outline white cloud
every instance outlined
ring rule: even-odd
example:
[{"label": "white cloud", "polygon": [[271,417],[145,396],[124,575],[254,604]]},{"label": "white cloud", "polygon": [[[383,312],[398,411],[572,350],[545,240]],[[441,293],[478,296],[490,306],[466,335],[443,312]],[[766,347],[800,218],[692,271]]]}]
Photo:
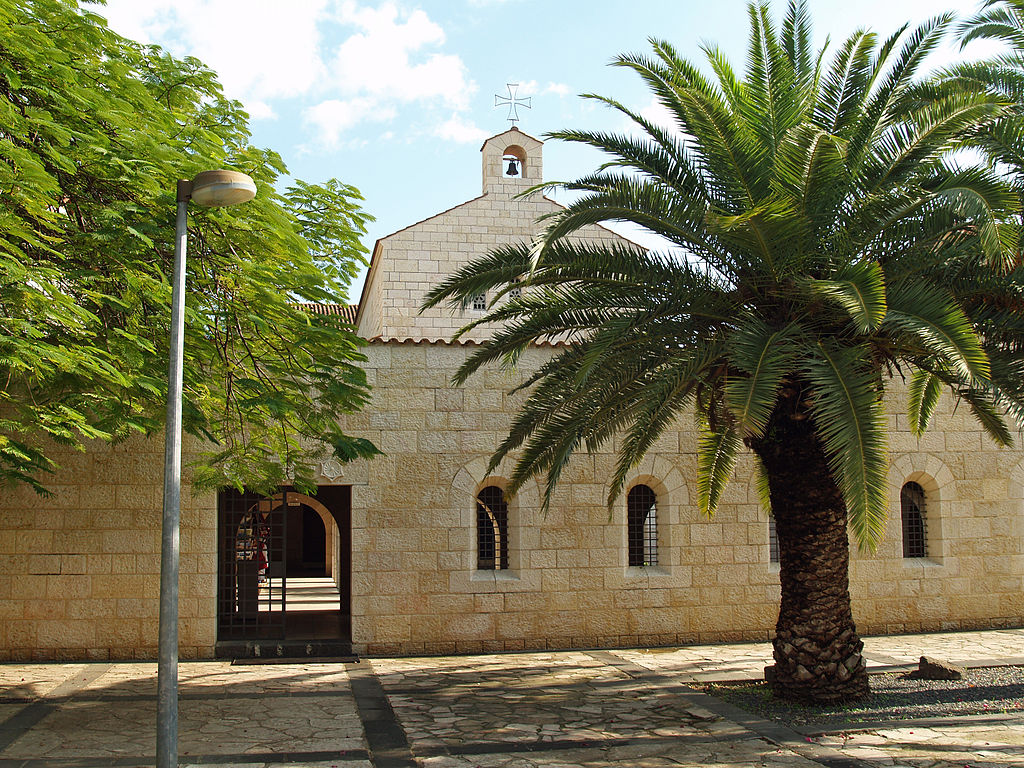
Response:
[{"label": "white cloud", "polygon": [[[444,51],[445,31],[422,10],[407,10],[391,0],[373,6],[350,0],[159,0],[111,0],[98,10],[119,33],[142,42],[158,43],[177,56],[196,56],[217,72],[227,96],[241,100],[253,119],[272,119],[281,111],[295,111],[295,103],[285,108],[276,102],[298,99],[305,122],[325,145],[337,146],[341,134],[363,123],[392,120],[403,107],[420,106],[441,114],[465,112],[476,87],[460,57]],[[459,127],[451,119],[437,127],[437,135],[462,136],[473,128],[466,123]]]},{"label": "white cloud", "polygon": [[[514,78],[510,78],[505,82],[509,84],[503,91],[499,91],[496,95],[505,99],[509,98],[510,92],[520,102],[517,106],[517,110],[533,108],[533,97],[551,94],[561,97],[568,95],[570,90],[568,85],[549,81],[546,85],[542,85],[536,80],[518,80]],[[520,112],[520,118],[525,114]]]},{"label": "white cloud", "polygon": [[329,99],[303,111],[303,118],[306,123],[315,127],[320,141],[328,147],[337,146],[342,134],[359,123],[386,121],[393,119],[396,115],[394,108],[383,106],[374,99],[361,98],[346,100]]},{"label": "white cloud", "polygon": [[[653,124],[674,133],[678,133],[679,129],[677,121],[670,111],[653,97],[648,103],[637,110],[634,106],[633,111]],[[624,115],[621,118],[620,129],[631,135],[647,135],[640,127]]]},{"label": "white cloud", "polygon": [[260,100],[248,100],[245,105],[250,117],[255,120],[264,119],[277,119],[277,114],[267,102]]},{"label": "white cloud", "polygon": [[267,0],[253,0],[243,4],[235,0],[108,0],[107,6],[95,9],[107,18],[112,28],[125,36],[144,42],[159,43],[176,56],[194,55],[216,71],[227,95],[242,101],[253,118],[271,117],[274,113],[267,100],[293,96],[307,92],[323,77],[324,68],[320,55],[320,32],[319,28],[328,0],[306,0],[284,3]]},{"label": "white cloud", "polygon": [[471,122],[465,120],[456,113],[453,113],[450,118],[435,128],[435,135],[443,139],[463,143],[480,142],[488,137],[488,133]]},{"label": "white cloud", "polygon": [[394,3],[387,2],[375,9],[362,7],[350,1],[342,3],[337,17],[340,22],[358,27],[359,31],[349,37],[332,52],[330,67],[337,87],[347,93],[366,93],[399,101],[421,101],[438,100],[446,107],[465,108],[475,86],[467,77],[465,67],[459,56],[428,51],[445,42],[444,31],[420,9],[403,15]]},{"label": "white cloud", "polygon": [[512,77],[508,81],[512,85],[511,89],[507,87],[503,96],[507,97],[510,90],[518,98],[528,97],[538,93],[538,84],[536,80],[518,81]]}]

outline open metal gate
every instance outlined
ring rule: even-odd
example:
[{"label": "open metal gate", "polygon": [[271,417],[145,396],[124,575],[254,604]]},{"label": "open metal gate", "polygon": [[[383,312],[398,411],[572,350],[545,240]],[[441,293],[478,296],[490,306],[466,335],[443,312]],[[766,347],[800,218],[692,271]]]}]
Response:
[{"label": "open metal gate", "polygon": [[289,491],[282,491],[270,497],[229,489],[219,493],[218,600],[218,637],[222,640],[255,639],[284,639],[286,629],[286,603],[287,585],[286,562],[287,513],[289,504]]}]

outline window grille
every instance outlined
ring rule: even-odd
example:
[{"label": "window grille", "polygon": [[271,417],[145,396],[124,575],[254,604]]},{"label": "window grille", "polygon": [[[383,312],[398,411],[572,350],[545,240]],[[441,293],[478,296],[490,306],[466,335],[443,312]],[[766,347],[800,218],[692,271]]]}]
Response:
[{"label": "window grille", "polygon": [[779,548],[775,518],[770,517],[768,521],[769,558],[771,563],[780,563]]},{"label": "window grille", "polygon": [[486,311],[487,305],[486,293],[476,294],[472,299],[472,309],[475,311]]},{"label": "window grille", "polygon": [[629,566],[657,566],[657,533],[656,496],[652,489],[645,485],[637,485],[630,490],[627,499],[627,518],[628,562]]},{"label": "window grille", "polygon": [[522,287],[514,287],[509,290],[508,294],[509,300],[516,300],[522,297]]},{"label": "window grille", "polygon": [[480,491],[477,500],[478,570],[507,570],[509,566],[508,561],[508,508],[501,489],[495,486],[488,486]]},{"label": "window grille", "polygon": [[903,557],[908,558],[922,558],[927,557],[927,547],[925,505],[925,493],[922,487],[915,482],[907,482],[901,490],[901,513],[903,537]]}]

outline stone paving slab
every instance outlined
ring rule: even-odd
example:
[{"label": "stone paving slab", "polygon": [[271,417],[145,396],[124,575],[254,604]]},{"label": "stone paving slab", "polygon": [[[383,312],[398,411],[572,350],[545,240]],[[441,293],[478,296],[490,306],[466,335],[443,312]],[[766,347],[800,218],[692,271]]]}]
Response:
[{"label": "stone paving slab", "polygon": [[[237,764],[286,766],[280,758],[298,753],[307,757],[294,764],[316,765],[315,755],[330,765],[369,765],[363,727],[349,688],[346,665],[297,664],[236,667],[227,662],[182,662],[179,667],[180,758],[184,761],[197,755],[197,765],[216,757],[216,765],[232,765],[231,758],[243,758]],[[18,692],[37,690],[41,692],[33,704],[5,703],[3,723],[13,722],[30,708],[37,710],[29,728],[0,749],[0,764],[11,765],[30,760],[29,765],[150,765],[155,743],[156,695],[156,665],[148,662],[98,665],[48,665],[40,685],[28,686],[7,667],[5,677]]]},{"label": "stone paving slab", "polygon": [[[965,632],[954,632],[864,637],[864,652],[869,672],[897,665],[916,666],[921,655],[933,656],[957,664],[971,666],[972,662],[990,664],[1018,663],[1024,652],[1024,629],[1008,629]],[[718,645],[690,646],[679,648],[631,649],[611,651],[624,659],[654,670],[673,672],[695,682],[732,681],[747,679],[763,679],[764,667],[774,664],[770,642]]]},{"label": "stone paving slab", "polygon": [[491,656],[401,659],[375,659],[371,661],[416,754],[440,748],[457,751],[473,746],[589,742],[613,742],[655,738],[669,741],[696,733],[711,739],[710,727],[688,710],[688,705],[670,692],[648,688],[614,668],[580,652],[503,654]]},{"label": "stone paving slab", "polygon": [[[344,664],[311,664],[307,663],[255,665],[233,665],[224,661],[192,661],[179,663],[179,687],[183,696],[199,696],[207,694],[250,696],[265,694],[313,693],[319,690],[330,691],[347,686],[348,679]],[[140,663],[119,663],[81,689],[79,694],[101,694],[106,696],[155,697],[157,690],[157,666],[155,662]]]},{"label": "stone paving slab", "polygon": [[[632,649],[607,652],[543,652],[431,658],[372,659],[354,665],[340,662],[233,666],[222,661],[182,662],[180,668],[182,765],[257,768],[404,768],[557,768],[695,766],[726,768],[753,766],[852,768],[1000,768],[1024,765],[1024,718],[977,722],[954,720],[810,738],[727,708],[685,686],[696,679],[729,676],[759,677],[770,658],[770,645],[762,643],[652,650]],[[156,665],[149,663],[0,664],[0,768],[130,768],[153,765]],[[866,652],[873,668],[916,661],[920,655],[934,655],[957,663],[1017,659],[1024,649],[1024,629],[865,639]]]},{"label": "stone paving slab", "polygon": [[[354,750],[363,748],[362,727],[351,701],[340,701],[336,698],[302,698],[300,708],[291,700],[264,697],[251,701],[192,701],[184,698],[179,705],[180,727],[179,753],[183,757],[193,754],[237,755],[274,751],[303,752]],[[153,751],[155,737],[156,701],[112,701],[65,702],[0,754],[4,758],[116,757],[145,755]]]},{"label": "stone paving slab", "polygon": [[421,762],[423,768],[598,768],[602,766],[629,766],[635,768],[659,768],[671,766],[675,768],[733,768],[753,766],[776,766],[780,768],[820,768],[820,764],[788,750],[781,749],[760,739],[750,739],[745,741],[726,745],[706,743],[698,747],[666,744],[649,745],[645,744],[620,747],[597,747],[532,753],[528,755],[504,754],[428,757]]},{"label": "stone paving slab", "polygon": [[1,663],[0,668],[0,699],[33,699],[44,696],[76,674],[85,669],[89,665],[83,664],[55,663]]},{"label": "stone paving slab", "polygon": [[817,742],[833,746],[844,754],[870,765],[892,765],[910,768],[1007,768],[1011,766],[1024,766],[1024,722],[999,725],[969,726],[954,724],[924,728],[887,728],[871,732],[818,738]]}]

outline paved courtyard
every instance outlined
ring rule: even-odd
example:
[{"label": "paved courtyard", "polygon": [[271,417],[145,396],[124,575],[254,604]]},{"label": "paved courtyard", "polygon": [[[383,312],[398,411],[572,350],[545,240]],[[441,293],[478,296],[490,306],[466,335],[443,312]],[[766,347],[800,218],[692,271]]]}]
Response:
[{"label": "paved courtyard", "polygon": [[[854,733],[800,733],[749,715],[688,687],[698,682],[760,678],[770,658],[770,645],[760,643],[643,650],[541,652],[453,657],[369,659],[356,663],[231,664],[227,662],[182,662],[180,669],[180,757],[183,765],[326,768],[478,768],[574,768],[578,766],[705,766],[731,768],[739,766],[973,768],[1024,766],[1024,716],[1002,715],[940,719]],[[156,663],[0,664],[0,768],[152,766],[155,746]],[[912,665],[923,654],[971,666],[1024,663],[1024,630],[989,631],[866,638],[868,665],[876,669]]]}]

